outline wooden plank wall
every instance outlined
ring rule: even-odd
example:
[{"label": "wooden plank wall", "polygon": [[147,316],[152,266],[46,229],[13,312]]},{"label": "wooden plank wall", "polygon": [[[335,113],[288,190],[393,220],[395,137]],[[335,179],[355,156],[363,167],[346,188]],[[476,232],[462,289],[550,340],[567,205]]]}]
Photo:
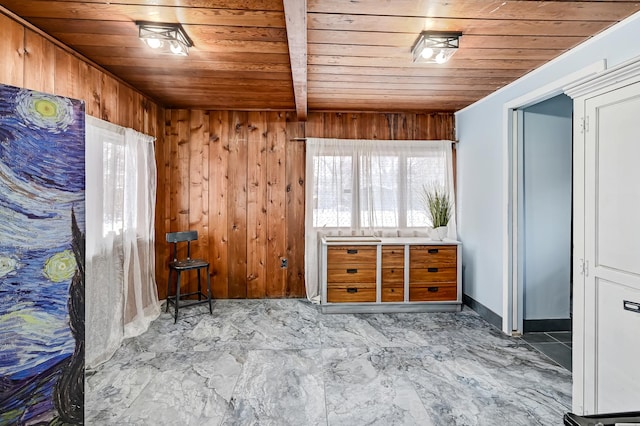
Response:
[{"label": "wooden plank wall", "polygon": [[0,83],[83,100],[88,114],[122,126],[131,128],[158,138],[163,136],[163,112],[161,107],[128,86],[40,34],[0,12]]},{"label": "wooden plank wall", "polygon": [[[307,122],[298,122],[294,113],[184,110],[166,110],[164,146],[156,150],[158,166],[158,210],[165,216],[156,222],[158,234],[189,229],[198,230],[199,236],[194,255],[207,258],[212,264],[213,295],[217,298],[251,298],[304,297],[304,210],[305,154],[304,142],[295,139],[306,137],[385,139],[452,139],[454,135],[454,116],[449,113],[408,113],[400,114],[358,113],[310,113]],[[160,299],[166,297],[167,270],[159,266],[157,271]],[[157,259],[169,260],[169,247],[165,244],[157,244]],[[190,277],[182,291],[195,291],[195,277]],[[288,268],[281,268],[282,259],[288,259]]]},{"label": "wooden plank wall", "polygon": [[306,137],[357,139],[402,140],[455,140],[455,128],[454,117],[452,113],[349,113],[334,112],[316,113],[309,113],[306,128]]},{"label": "wooden plank wall", "polygon": [[[198,230],[199,237],[192,256],[207,258],[212,264],[213,295],[217,298],[248,298],[301,297],[305,295],[303,274],[304,252],[304,144],[290,139],[304,136],[304,127],[297,122],[293,112],[255,112],[182,110],[166,110],[164,145],[156,151],[158,167],[158,196],[157,209],[164,217],[156,222],[158,235],[179,230]],[[160,298],[166,297],[167,269],[158,267],[157,272]],[[168,244],[158,244],[156,248],[157,258],[169,262],[170,250]],[[185,282],[184,291],[196,291],[195,275]],[[290,263],[288,268],[281,267],[284,258]]]}]

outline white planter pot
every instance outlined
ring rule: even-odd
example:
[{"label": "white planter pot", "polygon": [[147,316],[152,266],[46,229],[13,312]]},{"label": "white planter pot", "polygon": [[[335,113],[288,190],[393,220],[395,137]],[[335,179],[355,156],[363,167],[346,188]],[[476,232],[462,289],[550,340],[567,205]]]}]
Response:
[{"label": "white planter pot", "polygon": [[434,240],[441,241],[447,237],[448,233],[448,227],[446,226],[441,226],[436,228],[432,228],[430,234],[430,238]]}]

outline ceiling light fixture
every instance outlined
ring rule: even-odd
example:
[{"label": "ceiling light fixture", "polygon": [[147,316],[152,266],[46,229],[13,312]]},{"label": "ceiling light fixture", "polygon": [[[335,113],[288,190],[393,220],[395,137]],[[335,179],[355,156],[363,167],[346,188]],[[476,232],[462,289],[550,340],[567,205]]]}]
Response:
[{"label": "ceiling light fixture", "polygon": [[412,49],[413,63],[433,63],[442,64],[448,61],[458,49],[459,45],[459,39],[462,34],[461,32],[445,32],[423,31],[416,41]]},{"label": "ceiling light fixture", "polygon": [[193,47],[193,43],[179,23],[159,23],[143,21],[137,21],[136,24],[139,28],[139,38],[143,41],[150,47],[156,50],[160,53],[187,56],[189,51],[189,47]]}]

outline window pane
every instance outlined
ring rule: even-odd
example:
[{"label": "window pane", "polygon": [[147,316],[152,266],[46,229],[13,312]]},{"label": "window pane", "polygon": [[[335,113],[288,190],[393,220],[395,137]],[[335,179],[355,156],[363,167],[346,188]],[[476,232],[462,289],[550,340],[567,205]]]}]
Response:
[{"label": "window pane", "polygon": [[124,228],[124,197],[125,175],[125,146],[119,143],[110,143],[106,140],[103,146],[103,236],[113,233],[118,234],[122,233]]},{"label": "window pane", "polygon": [[313,165],[315,174],[313,208],[313,227],[350,227],[352,223],[352,179],[353,173],[351,156],[315,156]]},{"label": "window pane", "polygon": [[369,156],[360,158],[359,180],[360,186],[360,223],[362,227],[399,227],[399,156],[381,156]]},{"label": "window pane", "polygon": [[425,207],[421,200],[420,194],[424,184],[428,187],[432,185],[438,185],[445,186],[446,166],[444,157],[440,155],[432,155],[434,156],[414,157],[407,158],[407,227],[420,227],[431,226],[431,222],[427,217]]}]

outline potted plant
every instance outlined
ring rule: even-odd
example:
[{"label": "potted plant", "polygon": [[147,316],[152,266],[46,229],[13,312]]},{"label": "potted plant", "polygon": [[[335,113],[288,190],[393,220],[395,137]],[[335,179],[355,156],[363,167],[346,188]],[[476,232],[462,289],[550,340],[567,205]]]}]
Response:
[{"label": "potted plant", "polygon": [[421,195],[421,199],[425,207],[427,215],[431,222],[433,229],[431,236],[432,239],[442,240],[447,236],[448,230],[447,226],[451,217],[453,209],[453,205],[449,193],[443,186],[433,185],[429,187],[423,184]]}]

